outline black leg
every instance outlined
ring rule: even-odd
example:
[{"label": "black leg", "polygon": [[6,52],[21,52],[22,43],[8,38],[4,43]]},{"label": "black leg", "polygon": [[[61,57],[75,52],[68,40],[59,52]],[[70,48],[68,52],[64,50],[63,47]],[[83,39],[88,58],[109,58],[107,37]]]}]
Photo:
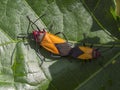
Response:
[{"label": "black leg", "polygon": [[40,53],[39,48],[37,52],[36,52],[38,57],[40,58],[41,62],[40,67],[42,65],[45,60],[45,57]]},{"label": "black leg", "polygon": [[53,26],[54,25],[50,23],[47,27],[48,28],[44,28],[46,31],[46,29],[50,31],[48,32],[52,31]]},{"label": "black leg", "polygon": [[51,57],[54,58],[61,58],[61,56],[57,55],[55,55],[51,53]]},{"label": "black leg", "polygon": [[24,42],[26,38],[27,40],[28,36],[25,34],[19,34],[17,37],[17,39],[21,38]]},{"label": "black leg", "polygon": [[84,42],[83,45],[84,46],[86,46]]},{"label": "black leg", "polygon": [[40,68],[42,66],[43,62],[41,59],[41,61]]},{"label": "black leg", "polygon": [[62,32],[58,32],[56,33],[55,34],[55,35],[62,34],[67,42],[68,42],[68,40],[64,33]]},{"label": "black leg", "polygon": [[21,33],[19,34],[18,34],[17,38],[27,38],[27,34]]},{"label": "black leg", "polygon": [[[87,46],[85,44],[85,41],[87,43],[86,39],[87,41],[87,37],[86,33],[83,33],[83,39],[84,37],[83,46]],[[93,46],[93,44],[91,44],[90,47],[91,49]]]},{"label": "black leg", "polygon": [[[84,40],[87,38],[86,33],[83,33],[83,36]],[[83,41],[83,46],[86,46],[85,41]]]},{"label": "black leg", "polygon": [[44,60],[45,62],[45,57],[41,54],[39,49],[38,48],[37,42],[35,42],[35,48],[37,56],[40,58],[41,62],[40,67],[43,63]]}]

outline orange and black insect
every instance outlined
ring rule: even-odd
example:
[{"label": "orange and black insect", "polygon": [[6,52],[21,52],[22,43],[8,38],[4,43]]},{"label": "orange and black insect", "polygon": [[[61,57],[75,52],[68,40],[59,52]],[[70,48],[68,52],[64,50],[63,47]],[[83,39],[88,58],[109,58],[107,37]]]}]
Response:
[{"label": "orange and black insect", "polygon": [[[66,37],[64,34],[65,33],[59,32],[55,34],[51,34],[53,33],[48,32],[44,29],[40,30],[38,26],[35,23],[40,17],[36,20],[34,22],[30,20],[30,19],[27,15],[27,17],[29,21],[29,23],[27,33],[28,33],[30,25],[33,29],[32,36],[33,36],[36,43],[44,48],[48,51],[51,52],[51,56],[54,57],[69,56],[71,56],[78,59],[87,60],[95,59],[100,57],[101,56],[101,52],[97,49],[92,47],[84,46],[86,45],[82,46],[78,46],[72,47],[70,46]],[[61,34],[63,35],[65,39],[63,39],[56,35]],[[41,54],[38,48],[37,52],[38,50],[37,54]],[[34,29],[33,25],[36,25],[34,26],[38,29]],[[26,38],[26,36],[22,36],[22,38]],[[17,36],[20,38],[21,38],[21,36]]]},{"label": "orange and black insect", "polygon": [[[30,25],[33,29],[32,35],[34,38],[35,42],[44,48],[51,53],[51,56],[54,57],[68,56],[69,53],[71,49],[70,44],[69,46],[68,41],[65,35],[63,34],[65,33],[59,32],[55,34],[51,34],[53,33],[48,32],[44,29],[40,30],[39,28],[35,23],[40,17],[36,20],[34,22],[30,20],[30,19],[27,15],[28,21],[29,19],[29,24],[27,32],[28,33]],[[65,39],[63,39],[56,35],[61,34],[63,35]],[[34,29],[33,25],[36,25],[34,26],[38,29]],[[38,50],[39,55],[40,53],[40,51]],[[17,36],[20,37],[21,39],[21,36]],[[23,36],[22,38],[24,38]]]},{"label": "orange and black insect", "polygon": [[70,50],[71,50],[71,48],[67,42],[67,41],[55,35],[63,32],[59,32],[55,34],[50,34],[52,33],[47,32],[43,29],[42,31],[34,30],[33,33],[34,38],[37,43],[44,48],[50,52],[56,55],[65,56],[67,56],[68,55]]}]

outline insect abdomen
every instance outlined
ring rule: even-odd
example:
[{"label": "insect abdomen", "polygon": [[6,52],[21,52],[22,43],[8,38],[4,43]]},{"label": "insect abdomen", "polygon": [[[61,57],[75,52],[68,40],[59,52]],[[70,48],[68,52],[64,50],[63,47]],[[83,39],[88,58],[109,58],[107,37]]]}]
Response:
[{"label": "insect abdomen", "polygon": [[75,58],[87,60],[88,59],[92,59],[92,55],[93,49],[88,47],[81,46],[79,47],[77,46],[71,49],[73,50],[70,51],[70,55]]}]

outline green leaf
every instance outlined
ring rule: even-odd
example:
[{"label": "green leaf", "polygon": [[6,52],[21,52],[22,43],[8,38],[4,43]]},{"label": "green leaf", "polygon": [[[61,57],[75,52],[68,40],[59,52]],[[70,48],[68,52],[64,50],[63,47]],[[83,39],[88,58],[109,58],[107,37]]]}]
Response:
[{"label": "green leaf", "polygon": [[116,6],[116,15],[119,16],[120,16],[120,1],[119,0],[115,0]]},{"label": "green leaf", "polygon": [[[114,90],[112,89],[118,90],[120,89],[119,84],[120,84],[119,80],[120,72],[119,66],[120,62],[120,46],[119,41],[120,37],[119,32],[119,24],[120,22],[116,20],[111,12],[111,7],[114,7],[114,2],[111,0],[52,0],[1,0],[0,3],[0,44],[0,90],[89,90]],[[77,60],[69,57],[64,57],[59,59],[55,59],[51,58],[48,52],[42,48],[39,48],[42,53],[46,58],[48,62],[44,62],[40,67],[41,61],[36,53],[36,49],[35,42],[28,40],[17,39],[18,34],[22,33],[26,34],[29,22],[25,16],[29,16],[31,20],[35,21],[38,17],[46,12],[46,15],[40,19],[37,23],[38,26],[42,28],[48,28],[47,30],[52,33],[55,33],[60,31],[65,33],[70,42],[76,43],[80,45],[84,42],[89,44],[94,43],[94,47],[102,50],[109,49],[105,52],[102,52],[103,58],[102,57],[97,60],[93,60],[90,62],[85,63],[85,62],[81,60]],[[86,33],[87,37],[88,38],[84,39],[83,34]],[[33,33],[31,27],[29,32]],[[28,47],[24,44],[28,42]],[[53,25],[51,29],[48,26]],[[101,43],[103,45],[101,49],[100,47]],[[72,59],[72,63],[68,62]],[[114,46],[111,48],[114,41]]]}]

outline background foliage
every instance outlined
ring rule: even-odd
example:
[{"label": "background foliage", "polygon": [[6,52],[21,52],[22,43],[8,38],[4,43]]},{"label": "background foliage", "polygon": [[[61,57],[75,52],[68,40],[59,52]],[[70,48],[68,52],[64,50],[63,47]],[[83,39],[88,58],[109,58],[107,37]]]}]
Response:
[{"label": "background foliage", "polygon": [[[119,80],[120,72],[119,66],[120,62],[120,54],[119,49],[120,51],[119,38],[120,40],[119,29],[120,23],[115,14],[115,6],[113,0],[1,0],[0,3],[0,90],[89,90],[105,90],[120,90],[120,84]],[[99,47],[99,43],[103,44],[107,44],[106,47],[100,48],[103,50],[110,47],[113,42],[115,43],[113,48],[108,50],[107,52],[103,52],[102,54],[105,58],[100,58],[91,62],[86,62],[67,57],[56,59],[51,58],[46,50],[40,48],[40,49],[47,60],[53,62],[44,62],[40,68],[41,61],[36,54],[35,47],[35,43],[28,40],[29,50],[22,40],[17,39],[17,35],[20,33],[27,33],[28,22],[29,23],[26,17],[27,15],[34,21],[37,17],[45,13],[47,14],[37,22],[40,28],[49,28],[50,24],[53,24],[53,29],[46,29],[53,33],[60,31],[65,33],[69,40],[73,42],[77,42],[77,44],[81,44],[83,42],[89,43],[93,43],[96,45],[93,47]],[[85,40],[83,37],[83,33],[87,33],[87,37]],[[68,62],[72,59],[72,63]]]}]

